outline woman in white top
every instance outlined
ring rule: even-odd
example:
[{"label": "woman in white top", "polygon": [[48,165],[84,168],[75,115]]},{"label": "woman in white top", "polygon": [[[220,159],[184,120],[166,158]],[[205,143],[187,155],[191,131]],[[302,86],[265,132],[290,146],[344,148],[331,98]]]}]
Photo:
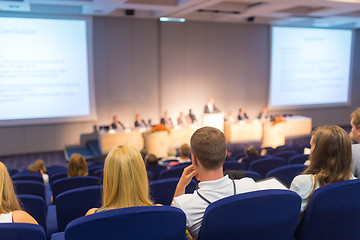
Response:
[{"label": "woman in white top", "polygon": [[8,173],[6,166],[0,161],[0,223],[12,223],[10,222],[19,223],[29,223],[38,224],[34,218],[24,211],[22,211],[18,200],[15,194],[12,181]]},{"label": "woman in white top", "polygon": [[353,179],[352,170],[352,155],[351,140],[348,134],[341,128],[337,126],[325,126],[317,128],[313,131],[310,143],[311,147],[310,156],[310,166],[304,171],[302,175],[296,176],[291,184],[290,189],[298,193],[302,199],[301,212],[306,208],[309,199],[314,191],[318,188],[328,184]]}]

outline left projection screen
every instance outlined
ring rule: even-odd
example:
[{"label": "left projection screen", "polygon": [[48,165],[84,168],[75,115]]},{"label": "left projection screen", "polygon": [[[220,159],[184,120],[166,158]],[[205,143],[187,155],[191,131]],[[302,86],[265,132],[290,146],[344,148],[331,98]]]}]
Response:
[{"label": "left projection screen", "polygon": [[92,66],[91,19],[30,18],[0,17],[0,125],[19,125],[53,123],[76,121],[96,120],[96,116],[94,104],[92,73]]}]

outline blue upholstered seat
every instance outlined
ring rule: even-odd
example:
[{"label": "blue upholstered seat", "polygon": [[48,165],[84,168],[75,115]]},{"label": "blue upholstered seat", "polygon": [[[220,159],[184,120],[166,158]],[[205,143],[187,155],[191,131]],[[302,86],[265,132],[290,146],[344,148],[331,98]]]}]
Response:
[{"label": "blue upholstered seat", "polygon": [[42,226],[34,224],[22,223],[1,223],[0,226],[0,239],[3,240],[46,240],[46,237],[45,232]]},{"label": "blue upholstered seat", "polygon": [[278,179],[283,183],[289,187],[292,181],[295,177],[303,172],[303,171],[308,167],[302,164],[293,164],[291,165],[287,165],[276,168],[271,170],[267,173],[266,178],[273,177],[277,178]]},{"label": "blue upholstered seat", "polygon": [[81,187],[89,186],[98,185],[100,184],[100,180],[98,177],[90,176],[81,176],[79,177],[71,177],[57,180],[52,183],[53,198],[56,199],[57,195],[58,195],[63,192],[73,189]]},{"label": "blue upholstered seat", "polygon": [[203,240],[235,239],[250,240],[264,239],[269,240],[287,240],[294,239],[293,234],[297,224],[300,212],[301,199],[299,195],[289,190],[264,190],[234,195],[217,201],[210,204],[206,210],[204,216],[198,239]]}]

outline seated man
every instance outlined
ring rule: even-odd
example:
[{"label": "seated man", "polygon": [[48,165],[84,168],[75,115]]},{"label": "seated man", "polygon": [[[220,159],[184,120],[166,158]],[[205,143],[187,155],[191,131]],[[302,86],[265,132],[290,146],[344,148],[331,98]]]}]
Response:
[{"label": "seated man", "polygon": [[239,110],[238,119],[240,121],[244,121],[248,120],[248,117],[244,110],[240,108]]},{"label": "seated man", "polygon": [[143,119],[142,119],[140,114],[137,114],[136,116],[136,120],[134,124],[135,128],[146,128],[147,126],[147,125]]},{"label": "seated man", "polygon": [[120,130],[125,129],[125,126],[118,120],[117,116],[114,116],[113,119],[113,123],[112,121],[111,128],[113,129]]},{"label": "seated man", "polygon": [[[178,183],[175,193],[172,205],[181,209],[185,212],[187,220],[187,227],[192,237],[197,238],[199,233],[204,213],[208,205],[213,202],[222,198],[241,193],[259,190],[258,186],[253,179],[245,177],[239,180],[232,180],[227,176],[223,176],[223,166],[226,156],[226,140],[224,134],[218,129],[211,127],[202,127],[195,132],[191,138],[192,161],[192,165],[184,169],[183,173]],[[194,176],[199,180],[198,189],[192,194],[185,194],[185,189]]]}]

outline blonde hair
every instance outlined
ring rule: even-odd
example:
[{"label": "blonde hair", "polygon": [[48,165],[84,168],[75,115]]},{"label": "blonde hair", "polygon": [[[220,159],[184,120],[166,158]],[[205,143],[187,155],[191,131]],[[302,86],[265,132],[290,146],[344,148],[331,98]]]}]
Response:
[{"label": "blonde hair", "polygon": [[68,171],[68,177],[81,176],[87,176],[88,174],[88,169],[86,161],[84,157],[80,154],[73,154],[70,158],[69,162]]},{"label": "blonde hair", "polygon": [[15,193],[12,181],[8,173],[6,166],[1,162],[0,163],[0,213],[8,213],[16,210],[20,210],[21,208],[18,200],[15,194]]},{"label": "blonde hair", "polygon": [[34,165],[38,167],[43,173],[47,173],[47,171],[44,161],[41,159],[39,159],[35,161]]},{"label": "blonde hair", "polygon": [[28,166],[27,169],[29,172],[40,173],[40,169],[39,166],[35,165],[36,164],[32,164]]},{"label": "blonde hair", "polygon": [[149,190],[147,174],[144,162],[139,152],[131,146],[123,145],[114,148],[107,156],[105,160],[103,176],[103,200],[102,207],[98,210],[102,211],[105,210],[137,206],[148,206],[153,204],[149,197]]},{"label": "blonde hair", "polygon": [[310,154],[310,165],[304,172],[304,174],[314,174],[314,185],[311,193],[308,198],[310,197],[317,187],[321,187],[328,184],[352,179],[352,153],[351,140],[345,130],[337,126],[323,126],[314,130],[312,136],[312,151]]}]

